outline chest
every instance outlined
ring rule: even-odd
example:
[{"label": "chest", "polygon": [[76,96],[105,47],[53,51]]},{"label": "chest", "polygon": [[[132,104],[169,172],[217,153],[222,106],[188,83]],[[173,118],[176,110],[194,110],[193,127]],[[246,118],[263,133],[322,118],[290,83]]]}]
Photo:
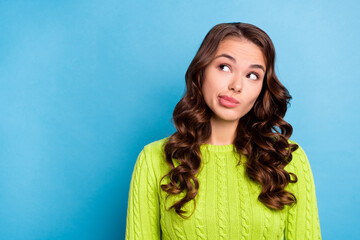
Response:
[{"label": "chest", "polygon": [[181,199],[185,196],[184,192],[177,195],[172,195],[167,198],[167,193],[160,191],[160,222],[163,239],[258,239],[283,239],[283,235],[286,218],[286,213],[285,209],[280,211],[273,210],[267,207],[257,199],[261,189],[260,185],[252,181],[247,177],[244,165],[236,166],[238,159],[227,156],[212,156],[211,160],[205,158],[197,176],[199,183],[199,190],[195,198],[196,206],[193,199],[185,205],[182,209],[187,211],[186,216],[190,215],[193,211],[192,217],[184,219],[177,215],[173,209],[167,210],[173,204]]}]

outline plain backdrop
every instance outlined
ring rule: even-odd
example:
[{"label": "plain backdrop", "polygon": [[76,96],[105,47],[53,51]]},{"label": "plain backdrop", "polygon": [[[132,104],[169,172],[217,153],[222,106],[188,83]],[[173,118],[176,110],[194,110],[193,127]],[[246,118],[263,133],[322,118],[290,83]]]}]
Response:
[{"label": "plain backdrop", "polygon": [[360,1],[205,1],[175,0],[153,1],[102,1],[98,0],[64,1],[4,1],[0,2],[0,239],[12,240],[43,239],[124,239],[129,186],[134,165],[138,154],[146,144],[168,136],[176,130],[171,122],[172,111],[184,92],[185,84],[185,72],[207,32],[215,25],[222,22],[245,22],[254,24],[266,31],[273,41],[277,52],[276,73],[293,97],[285,119],[295,128],[291,139],[298,142],[307,153],[314,175],[321,228],[323,239],[356,239],[360,234],[359,221],[359,161],[360,153],[359,134],[360,112],[359,106],[360,28]]}]

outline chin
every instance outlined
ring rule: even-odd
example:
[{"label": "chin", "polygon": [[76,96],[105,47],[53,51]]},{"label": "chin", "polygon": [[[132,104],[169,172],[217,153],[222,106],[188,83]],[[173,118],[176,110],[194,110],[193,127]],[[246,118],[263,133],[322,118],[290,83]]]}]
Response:
[{"label": "chin", "polygon": [[241,116],[225,115],[217,115],[219,114],[215,115],[215,118],[220,120],[232,122],[236,121],[240,121],[238,120],[242,117]]}]

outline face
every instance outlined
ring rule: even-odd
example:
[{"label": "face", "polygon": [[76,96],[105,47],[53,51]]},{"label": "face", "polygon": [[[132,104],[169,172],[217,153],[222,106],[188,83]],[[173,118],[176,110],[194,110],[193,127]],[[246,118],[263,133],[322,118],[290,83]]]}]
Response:
[{"label": "face", "polygon": [[259,47],[253,43],[245,39],[233,38],[228,38],[220,42],[215,56],[212,61],[206,68],[204,74],[204,79],[202,87],[202,92],[206,103],[213,113],[212,118],[216,120],[231,121],[237,121],[250,111],[261,91],[266,70],[265,60]]}]

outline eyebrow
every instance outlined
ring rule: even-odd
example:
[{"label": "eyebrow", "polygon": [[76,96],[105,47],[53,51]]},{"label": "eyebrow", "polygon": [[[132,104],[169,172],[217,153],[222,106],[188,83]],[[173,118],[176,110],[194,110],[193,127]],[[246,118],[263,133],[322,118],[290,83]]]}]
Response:
[{"label": "eyebrow", "polygon": [[[217,56],[214,59],[221,57],[223,57],[227,58],[233,62],[236,63],[236,59],[233,57],[227,54],[221,54]],[[257,68],[263,70],[263,72],[265,72],[265,68],[262,65],[258,64],[253,64],[249,66],[252,68]]]}]

